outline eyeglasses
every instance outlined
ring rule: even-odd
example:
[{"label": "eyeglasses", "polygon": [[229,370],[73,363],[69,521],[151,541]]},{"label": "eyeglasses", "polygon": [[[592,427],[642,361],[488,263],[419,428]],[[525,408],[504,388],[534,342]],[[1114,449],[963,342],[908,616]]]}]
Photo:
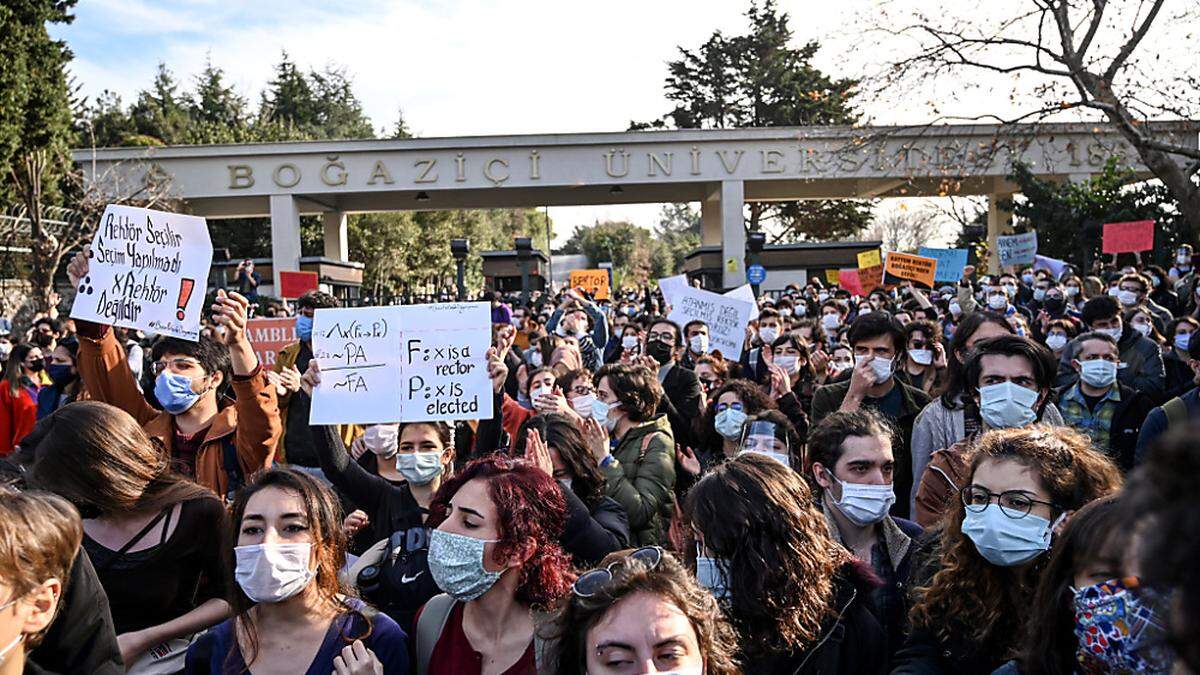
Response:
[{"label": "eyeglasses", "polygon": [[157,361],[152,364],[152,369],[155,375],[161,374],[163,370],[169,369],[175,373],[185,372],[193,367],[201,365],[199,361],[195,359],[182,357],[163,361]]},{"label": "eyeglasses", "polygon": [[731,408],[735,410],[743,411],[745,406],[740,402],[735,402],[733,403],[720,403],[715,406],[716,412],[721,412],[727,409]]},{"label": "eyeglasses", "polygon": [[1006,491],[998,494],[994,493],[983,487],[972,485],[963,490],[961,494],[962,501],[966,509],[973,512],[982,512],[994,501],[998,504],[1003,514],[1012,519],[1020,519],[1028,516],[1035,504],[1045,505],[1053,509],[1057,506],[1050,502],[1033,499],[1023,492],[1015,490]]},{"label": "eyeglasses", "polygon": [[648,341],[659,341],[673,345],[674,343],[674,333],[671,331],[665,331],[663,332],[648,332],[647,337]]},{"label": "eyeglasses", "polygon": [[584,598],[590,598],[602,591],[604,587],[614,579],[614,572],[619,566],[623,566],[631,559],[639,562],[648,569],[653,570],[660,564],[663,554],[663,549],[656,546],[647,546],[634,551],[627,556],[611,563],[606,567],[586,572],[577,579],[571,588],[576,596]]}]

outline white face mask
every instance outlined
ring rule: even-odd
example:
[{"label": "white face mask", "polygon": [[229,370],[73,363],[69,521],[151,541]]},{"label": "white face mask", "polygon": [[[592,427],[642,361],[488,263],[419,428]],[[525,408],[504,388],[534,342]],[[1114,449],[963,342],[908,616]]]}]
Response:
[{"label": "white face mask", "polygon": [[1186,254],[1178,254],[1176,257],[1177,264],[1182,265],[1187,265],[1190,261],[1190,256]]},{"label": "white face mask", "polygon": [[543,386],[539,386],[532,389],[530,393],[530,397],[532,402],[537,402],[539,398],[544,395],[548,395],[552,393],[552,390],[548,387]]},{"label": "white face mask", "polygon": [[827,475],[841,487],[841,499],[833,502],[837,509],[857,526],[865,526],[880,522],[885,517],[896,500],[895,492],[891,484],[881,485],[848,483],[840,480],[827,471]]},{"label": "white face mask", "polygon": [[924,349],[914,349],[909,351],[909,354],[914,362],[920,365],[928,365],[932,364],[933,354],[932,350]]},{"label": "white face mask", "polygon": [[[875,376],[875,384],[880,384],[884,382],[891,376],[892,372],[893,360],[879,357],[874,357],[870,364]],[[855,364],[857,367],[864,359],[873,358],[869,356],[855,355]]]},{"label": "white face mask", "polygon": [[373,453],[384,459],[389,459],[397,453],[398,449],[399,424],[380,424],[367,427],[363,436],[364,445]]},{"label": "white face mask", "polygon": [[1097,332],[1108,335],[1115,340],[1119,341],[1121,337],[1123,332],[1122,328],[1118,327],[1111,327],[1113,328],[1093,329]]},{"label": "white face mask", "polygon": [[573,410],[584,419],[591,417],[593,406],[595,399],[594,394],[578,395],[568,401]]},{"label": "white face mask", "polygon": [[782,355],[774,357],[775,364],[782,368],[788,375],[796,374],[798,363],[798,357],[793,355]]},{"label": "white face mask", "polygon": [[1118,364],[1104,359],[1087,360],[1080,363],[1080,376],[1083,381],[1091,386],[1098,388],[1108,387],[1113,384],[1117,377]]},{"label": "white face mask", "polygon": [[962,312],[960,304],[957,302],[951,302],[948,306],[950,314],[954,317],[958,317]]},{"label": "white face mask", "polygon": [[543,361],[542,353],[536,350],[532,350],[527,353],[528,366],[534,368],[534,369],[542,367]]},{"label": "white face mask", "polygon": [[1132,324],[1132,328],[1144,336],[1149,336],[1151,332],[1151,325],[1147,323],[1136,323]]},{"label": "white face mask", "polygon": [[1118,301],[1124,306],[1128,307],[1137,304],[1138,300],[1138,293],[1126,290],[1118,290],[1117,295]]},{"label": "white face mask", "polygon": [[1005,309],[1008,304],[1008,298],[1006,294],[990,294],[987,299],[987,303],[990,309],[998,311]]},{"label": "white face mask", "polygon": [[622,337],[622,349],[633,349],[639,346],[639,338],[635,335],[627,335]]},{"label": "white face mask", "polygon": [[427,485],[443,472],[442,457],[442,452],[438,451],[402,453],[396,455],[396,469],[409,483],[416,485]]},{"label": "white face mask", "polygon": [[708,352],[709,344],[709,337],[704,334],[695,334],[689,340],[689,346],[691,351],[696,354],[703,354]]},{"label": "white face mask", "polygon": [[1075,286],[1067,286],[1064,290],[1065,294],[1068,298],[1075,297],[1079,292],[1079,288]]},{"label": "white face mask", "polygon": [[264,544],[240,546],[235,547],[236,564],[235,579],[245,594],[255,603],[275,603],[291,598],[303,590],[316,577],[316,572],[309,567],[312,543],[294,544]]},{"label": "white face mask", "polygon": [[1046,337],[1046,346],[1055,351],[1062,349],[1067,344],[1067,339],[1065,335],[1061,334],[1052,334]]},{"label": "white face mask", "polygon": [[822,326],[828,331],[835,331],[840,325],[840,318],[838,314],[828,313],[822,316]]},{"label": "white face mask", "polygon": [[778,338],[778,329],[771,327],[764,327],[759,330],[759,336],[764,344],[771,344]]}]

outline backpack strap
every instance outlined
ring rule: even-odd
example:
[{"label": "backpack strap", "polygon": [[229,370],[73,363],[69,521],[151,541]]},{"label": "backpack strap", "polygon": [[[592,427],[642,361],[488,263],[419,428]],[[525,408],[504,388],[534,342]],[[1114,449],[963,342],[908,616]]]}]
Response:
[{"label": "backpack strap", "polygon": [[647,453],[654,434],[652,432],[647,434],[643,437],[636,463],[640,464],[644,459]]},{"label": "backpack strap", "polygon": [[452,596],[444,593],[435,596],[426,603],[421,611],[415,630],[416,675],[427,675],[432,654],[434,648],[444,629],[450,615],[457,602]]},{"label": "backpack strap", "polygon": [[1174,397],[1163,404],[1162,408],[1167,418],[1168,424],[1168,428],[1175,427],[1185,424],[1188,418],[1188,412],[1185,402],[1179,397]]}]

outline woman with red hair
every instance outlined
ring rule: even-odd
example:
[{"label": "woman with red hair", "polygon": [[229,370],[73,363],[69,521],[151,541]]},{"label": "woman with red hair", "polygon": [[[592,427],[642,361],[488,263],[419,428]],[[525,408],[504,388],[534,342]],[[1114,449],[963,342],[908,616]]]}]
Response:
[{"label": "woman with red hair", "polygon": [[512,675],[537,675],[533,611],[547,609],[569,590],[573,577],[569,570],[569,559],[557,543],[566,518],[566,505],[559,487],[549,475],[525,461],[499,456],[477,458],[441,486],[432,503],[432,512],[441,522],[432,533],[428,557],[431,574],[444,593],[431,599],[418,614],[415,641],[417,672],[422,675],[479,675],[484,672]]}]

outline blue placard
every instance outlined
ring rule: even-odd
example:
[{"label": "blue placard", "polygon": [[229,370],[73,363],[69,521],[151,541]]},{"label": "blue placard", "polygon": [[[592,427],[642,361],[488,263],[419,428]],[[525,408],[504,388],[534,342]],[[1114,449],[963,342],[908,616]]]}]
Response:
[{"label": "blue placard", "polygon": [[766,278],[766,268],[759,264],[752,264],[747,269],[747,279],[749,283],[757,285],[762,284]]},{"label": "blue placard", "polygon": [[953,283],[960,280],[968,259],[968,253],[967,249],[919,247],[918,256],[933,258],[938,261],[935,273],[935,281]]}]

